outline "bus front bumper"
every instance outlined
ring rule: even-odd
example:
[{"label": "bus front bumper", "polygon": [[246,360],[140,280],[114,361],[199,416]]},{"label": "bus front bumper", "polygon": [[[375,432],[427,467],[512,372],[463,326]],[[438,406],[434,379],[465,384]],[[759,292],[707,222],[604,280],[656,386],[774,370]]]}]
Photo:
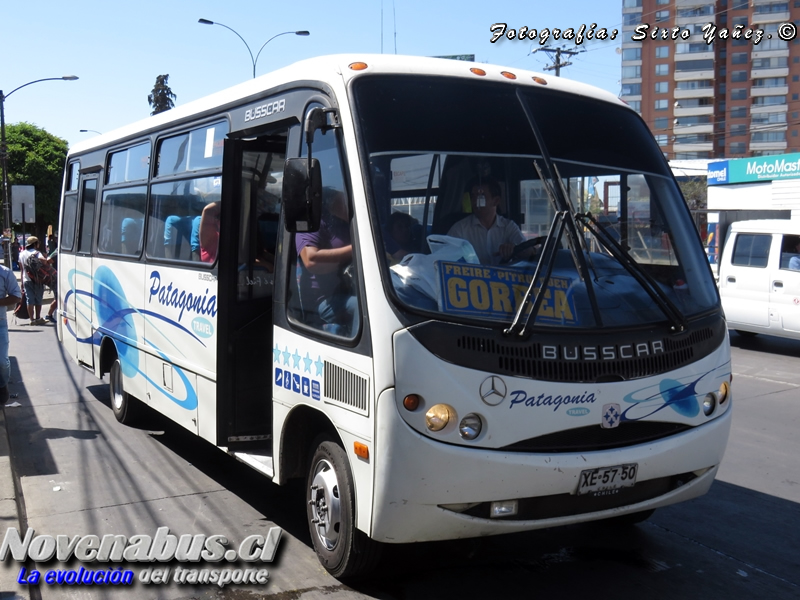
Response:
[{"label": "bus front bumper", "polygon": [[[703,495],[711,486],[723,456],[731,425],[731,410],[705,425],[665,439],[633,447],[585,453],[539,454],[473,448],[440,443],[413,430],[398,416],[393,391],[387,390],[378,401],[377,420],[375,479],[370,537],[385,543],[403,543],[475,537],[530,530],[610,518],[670,505]],[[627,464],[638,464],[636,485],[610,494],[576,496],[581,473],[588,470]],[[490,517],[493,501],[511,507],[516,499],[517,513],[495,518]]]}]

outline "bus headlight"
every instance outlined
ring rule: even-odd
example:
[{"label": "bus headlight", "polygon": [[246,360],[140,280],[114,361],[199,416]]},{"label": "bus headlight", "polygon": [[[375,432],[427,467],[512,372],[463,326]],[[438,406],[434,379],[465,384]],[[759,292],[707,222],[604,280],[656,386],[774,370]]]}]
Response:
[{"label": "bus headlight", "polygon": [[482,419],[476,414],[472,413],[467,415],[460,421],[459,428],[459,433],[462,438],[466,440],[473,440],[480,435],[482,428]]},{"label": "bus headlight", "polygon": [[456,414],[453,408],[445,404],[436,404],[429,409],[425,415],[425,420],[427,428],[431,431],[440,431],[446,427],[450,421],[456,419]]},{"label": "bus headlight", "polygon": [[716,397],[714,393],[710,393],[705,396],[702,404],[704,415],[709,416],[713,412],[716,406]]}]

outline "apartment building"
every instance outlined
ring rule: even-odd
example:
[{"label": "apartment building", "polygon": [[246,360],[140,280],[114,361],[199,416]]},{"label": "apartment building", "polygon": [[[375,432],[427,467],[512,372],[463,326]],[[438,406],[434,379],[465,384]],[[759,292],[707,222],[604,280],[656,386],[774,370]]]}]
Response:
[{"label": "apartment building", "polygon": [[777,1],[773,0],[622,0],[623,25],[621,98],[640,112],[666,155],[670,160],[749,157],[800,151],[800,0]]}]

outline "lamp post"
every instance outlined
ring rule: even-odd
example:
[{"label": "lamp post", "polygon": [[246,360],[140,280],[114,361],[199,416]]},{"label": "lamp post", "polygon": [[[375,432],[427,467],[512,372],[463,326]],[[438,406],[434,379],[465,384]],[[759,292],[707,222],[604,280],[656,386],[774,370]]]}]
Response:
[{"label": "lamp post", "polygon": [[90,132],[95,133],[99,135],[101,135],[101,132],[95,130],[87,129],[80,129],[82,130],[78,130],[82,133]]},{"label": "lamp post", "polygon": [[267,40],[262,46],[254,58],[254,56],[248,44],[240,34],[228,26],[221,23],[201,18],[197,23],[208,25],[219,25],[233,32],[245,45],[250,56],[253,67],[253,78],[256,78],[256,65],[261,52],[268,43],[277,37],[284,35],[291,34],[302,36],[306,36],[310,35],[310,32],[305,30],[295,31],[288,31],[277,34]]},{"label": "lamp post", "polygon": [[[74,81],[79,77],[72,75],[67,76],[38,79],[24,84],[14,89],[6,95],[0,89],[0,167],[2,167],[2,184],[3,220],[4,236],[6,230],[10,230],[11,225],[10,208],[8,193],[8,184],[7,161],[8,157],[6,139],[4,111],[4,104],[6,99],[12,94],[22,88],[33,84],[45,81],[56,80]],[[10,256],[10,248],[7,242],[4,243],[5,265],[11,267]]]}]

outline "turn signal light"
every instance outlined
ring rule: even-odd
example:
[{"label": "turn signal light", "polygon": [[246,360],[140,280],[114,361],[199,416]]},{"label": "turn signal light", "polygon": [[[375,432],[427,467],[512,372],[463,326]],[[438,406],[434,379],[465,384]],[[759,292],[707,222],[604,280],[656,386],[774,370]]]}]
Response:
[{"label": "turn signal light", "polygon": [[410,394],[405,397],[403,401],[403,405],[407,410],[412,412],[416,410],[419,406],[421,402],[420,396],[416,394]]},{"label": "turn signal light", "polygon": [[368,446],[360,442],[354,442],[354,453],[359,457],[368,461],[369,457],[369,451]]}]

